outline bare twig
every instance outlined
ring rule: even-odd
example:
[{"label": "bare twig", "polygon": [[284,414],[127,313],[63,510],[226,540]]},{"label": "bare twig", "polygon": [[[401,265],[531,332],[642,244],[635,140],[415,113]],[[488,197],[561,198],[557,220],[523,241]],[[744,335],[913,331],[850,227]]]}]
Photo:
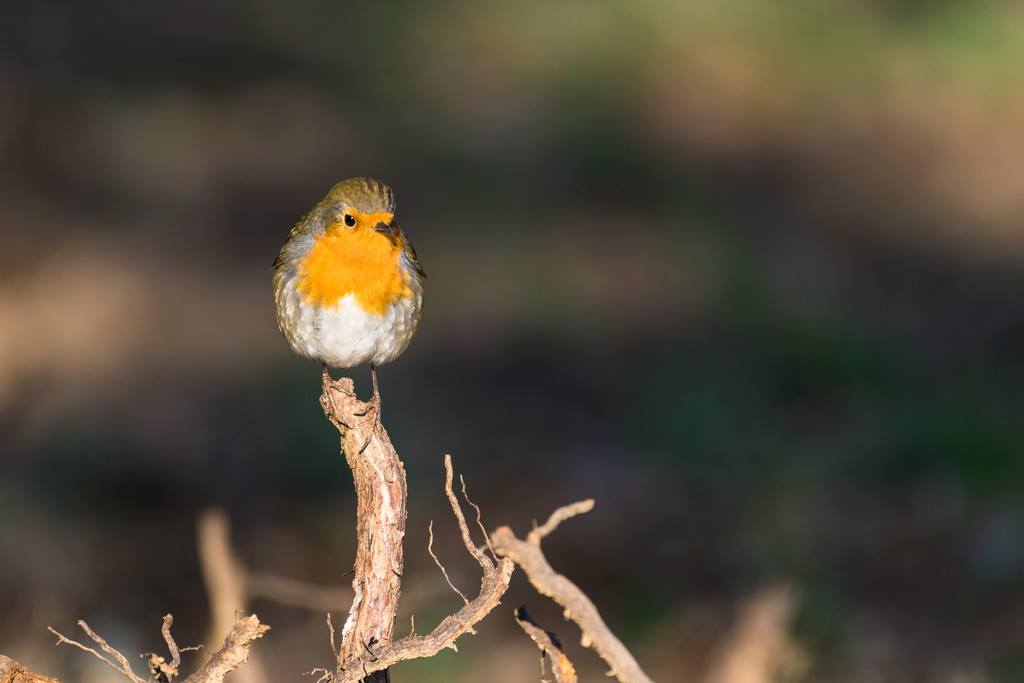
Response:
[{"label": "bare twig", "polygon": [[575,503],[560,507],[553,512],[545,523],[539,527],[532,530],[527,536],[527,541],[533,544],[539,544],[540,541],[551,533],[563,522],[577,515],[586,513],[592,510],[594,506],[594,499],[586,499]]},{"label": "bare twig", "polygon": [[330,683],[333,678],[333,674],[327,669],[318,666],[302,675],[313,676],[319,674],[319,676],[316,683]]},{"label": "bare twig", "polygon": [[47,629],[58,638],[57,644],[68,644],[90,653],[127,678],[135,683],[146,683],[146,681],[135,674],[126,658],[119,652],[113,648],[101,637],[94,632],[84,620],[78,620],[78,625],[104,652],[116,661],[112,661],[93,648],[88,647],[61,634],[51,627]]},{"label": "bare twig", "polygon": [[335,630],[332,622],[332,618],[329,611],[326,615],[326,622],[329,633],[329,641],[331,649],[333,655],[337,658],[338,653],[335,636]]},{"label": "bare twig", "polygon": [[[261,624],[255,614],[236,621],[226,639],[222,648],[212,656],[210,660],[189,677],[183,683],[222,683],[225,675],[234,670],[247,660],[252,641],[256,640],[269,630],[269,626]],[[86,646],[63,635],[51,627],[47,629],[58,638],[57,644],[71,645],[90,653],[134,683],[148,683],[134,673],[126,657],[107,643],[104,639],[93,631],[84,620],[79,620],[78,624],[82,629],[113,661],[93,648]],[[162,631],[171,653],[173,666],[170,670],[177,676],[177,667],[180,663],[180,651],[170,634],[170,628],[173,618],[169,614],[164,618]],[[154,674],[160,673],[166,675],[168,670],[158,669]]]},{"label": "bare twig", "polygon": [[446,454],[444,459],[445,473],[445,491],[454,514],[466,549],[477,561],[483,569],[493,567],[493,563],[476,545],[473,541],[465,518],[453,489],[453,473],[450,454]]},{"label": "bare twig", "polygon": [[379,671],[402,661],[433,656],[446,647],[457,651],[456,640],[465,633],[473,633],[473,627],[497,606],[508,587],[515,564],[509,558],[500,558],[495,562],[478,548],[473,542],[462,510],[452,488],[453,473],[450,456],[445,455],[445,491],[460,529],[465,548],[481,565],[482,572],[480,592],[477,597],[469,601],[456,613],[447,617],[426,636],[412,635],[394,642],[376,646],[372,658],[366,653],[357,661],[352,661],[346,670],[336,672],[333,683],[353,683],[364,678],[367,672]]},{"label": "bare twig", "polygon": [[471,500],[468,495],[465,481],[461,473],[459,477],[461,486],[461,490],[464,500],[475,510],[476,516],[476,523],[484,538],[492,558],[497,559],[497,556],[491,544],[489,535],[482,521],[482,515],[480,507]]},{"label": "bare twig", "polygon": [[184,683],[221,683],[226,674],[236,669],[248,659],[252,642],[260,638],[271,628],[261,623],[255,614],[239,619],[235,622],[222,647],[197,671],[185,679]]},{"label": "bare twig", "polygon": [[0,655],[0,683],[60,683],[57,679],[50,678],[42,675],[31,672],[18,662],[6,656]]},{"label": "bare twig", "polygon": [[[238,615],[247,609],[247,573],[231,547],[229,522],[224,511],[218,508],[209,508],[202,513],[197,522],[197,547],[202,574],[209,602],[211,623],[207,638],[207,651],[212,652],[222,634],[230,632],[235,626]],[[267,677],[259,660],[254,656],[250,665],[236,674],[239,683],[266,683]]]},{"label": "bare twig", "polygon": [[181,658],[179,649],[171,633],[171,627],[173,623],[173,616],[169,613],[163,617],[163,621],[161,631],[167,645],[169,653],[172,658],[170,665],[176,672],[181,662]]},{"label": "bare twig", "polygon": [[218,508],[210,508],[203,511],[197,522],[197,550],[210,608],[210,623],[207,646],[212,647],[216,640],[229,630],[235,621],[237,612],[245,608],[245,572],[231,549],[228,519],[224,511]]},{"label": "bare twig", "polygon": [[465,594],[453,584],[445,568],[432,549],[433,540],[432,523],[432,519],[428,526],[428,552],[443,575],[450,588],[461,597],[464,603],[468,605],[469,601]]},{"label": "bare twig", "polygon": [[[467,632],[497,606],[508,587],[514,565],[508,558],[501,558],[494,570],[482,577],[480,594],[457,612],[447,617],[427,636],[410,636],[394,642],[375,650],[375,659],[370,669],[380,670],[410,659],[431,657],[447,647],[457,651],[456,640]],[[361,668],[336,675],[334,683],[353,683],[364,678]]]},{"label": "bare twig", "polygon": [[[171,633],[171,627],[173,623],[173,617],[170,613],[164,616],[161,631],[168,649],[171,659],[168,663],[166,658],[155,653],[148,653],[150,657],[148,663],[151,676],[155,677],[158,681],[163,681],[168,683],[178,676],[180,672],[179,668],[181,663],[181,650],[177,645]],[[184,651],[199,650],[200,646],[182,648]]]},{"label": "bare twig", "polygon": [[564,520],[592,509],[593,501],[587,500],[557,509],[542,526],[529,533],[526,541],[518,539],[508,526],[499,527],[491,536],[492,545],[500,556],[512,560],[524,570],[532,585],[542,594],[551,598],[563,607],[565,615],[576,623],[582,631],[581,641],[584,646],[593,647],[611,668],[611,673],[623,683],[651,683],[651,679],[644,673],[631,654],[607,627],[593,603],[579,588],[568,579],[554,571],[546,559],[540,546],[540,540],[549,534]]},{"label": "bare twig", "polygon": [[525,606],[521,606],[515,613],[516,622],[540,649],[542,656],[546,656],[551,663],[552,671],[557,683],[577,683],[577,676],[573,664],[567,657],[557,636],[539,625],[528,612]]}]

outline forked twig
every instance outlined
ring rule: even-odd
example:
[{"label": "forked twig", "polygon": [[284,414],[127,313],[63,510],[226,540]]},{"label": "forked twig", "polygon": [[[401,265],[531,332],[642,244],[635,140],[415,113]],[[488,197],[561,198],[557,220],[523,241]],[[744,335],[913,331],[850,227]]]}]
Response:
[{"label": "forked twig", "polygon": [[460,473],[459,478],[461,486],[461,490],[464,500],[475,510],[476,516],[476,523],[482,534],[492,557],[497,561],[497,556],[491,544],[488,532],[482,522],[482,515],[480,507],[469,498],[466,488],[466,482]]},{"label": "forked twig", "polygon": [[432,549],[433,540],[432,523],[432,519],[428,525],[428,552],[433,559],[435,563],[442,573],[449,587],[462,598],[463,602],[468,605],[469,601],[465,594],[453,584],[445,568]]},{"label": "forked twig", "polygon": [[610,675],[614,675],[623,683],[653,683],[629,651],[605,624],[593,602],[577,586],[564,576],[555,572],[546,559],[540,545],[541,540],[556,529],[564,520],[593,509],[593,500],[585,500],[556,509],[544,524],[530,532],[524,540],[518,539],[508,526],[499,527],[491,536],[492,545],[501,557],[512,560],[524,570],[532,585],[542,594],[551,598],[563,608],[566,618],[572,619],[579,626],[582,633],[581,642],[585,647],[593,647],[611,668]]},{"label": "forked twig", "polygon": [[63,635],[51,627],[46,628],[58,638],[57,645],[64,644],[71,645],[90,653],[135,683],[146,683],[146,681],[135,674],[126,658],[119,652],[113,648],[101,637],[92,630],[84,620],[78,620],[78,625],[105,653],[116,660],[117,664],[99,653],[96,649],[84,645]]},{"label": "forked twig", "polygon": [[457,521],[466,550],[478,561],[482,570],[480,593],[454,614],[447,617],[427,635],[421,636],[413,634],[397,641],[375,646],[372,659],[367,653],[357,662],[353,661],[344,671],[336,672],[333,683],[354,683],[366,677],[366,671],[378,671],[406,660],[429,657],[446,648],[457,650],[456,640],[465,633],[473,633],[473,627],[497,606],[508,587],[515,564],[509,558],[498,558],[495,563],[473,543],[464,515],[452,487],[453,475],[450,455],[445,455],[445,492]]},{"label": "forked twig", "polygon": [[[247,660],[251,643],[262,636],[269,630],[269,626],[261,624],[255,614],[237,620],[225,640],[223,647],[218,651],[197,671],[184,680],[184,683],[221,683],[225,675],[239,666]],[[71,645],[92,654],[134,683],[148,683],[135,674],[126,657],[107,643],[104,639],[93,631],[84,620],[79,620],[78,625],[113,661],[93,648],[84,645],[63,635],[51,627],[47,629],[58,638],[57,643]],[[180,663],[180,651],[169,632],[173,618],[168,614],[164,618],[162,630],[172,657],[172,669],[177,676],[177,668]],[[164,669],[157,673],[165,673]],[[188,650],[197,648],[183,648]],[[171,666],[164,662],[164,666]]]}]

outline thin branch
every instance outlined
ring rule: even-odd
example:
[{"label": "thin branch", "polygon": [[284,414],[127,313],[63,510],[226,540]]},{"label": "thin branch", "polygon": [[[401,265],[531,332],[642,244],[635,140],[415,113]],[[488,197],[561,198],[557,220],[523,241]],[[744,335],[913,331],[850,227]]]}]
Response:
[{"label": "thin branch", "polygon": [[489,568],[493,568],[493,563],[473,542],[466,520],[453,490],[453,472],[450,455],[446,454],[444,459],[445,475],[445,492],[457,521],[464,544],[467,550],[477,561],[485,571]]},{"label": "thin branch", "polygon": [[335,631],[330,612],[326,613],[326,622],[329,632],[329,641],[332,652],[335,658],[337,658],[338,653],[335,636]]},{"label": "thin branch", "polygon": [[[208,651],[212,651],[223,634],[232,632],[237,624],[239,614],[246,610],[247,596],[247,573],[231,546],[229,521],[224,511],[218,508],[209,508],[202,513],[197,521],[197,549],[210,609],[210,626],[207,638]],[[252,662],[235,676],[237,683],[266,683],[267,677],[255,654]]]},{"label": "thin branch", "polygon": [[[375,651],[375,660],[370,668],[377,671],[407,660],[430,657],[447,648],[457,650],[455,641],[466,633],[496,607],[507,589],[515,564],[506,558],[500,558],[496,568],[482,578],[480,594],[457,612],[447,617],[427,636],[410,636],[386,645]],[[365,677],[361,669],[350,669],[335,677],[334,683],[354,683]],[[369,664],[368,658],[362,663]]]},{"label": "thin branch", "polygon": [[[225,675],[238,667],[247,660],[251,644],[269,630],[269,626],[261,624],[255,614],[236,621],[228,635],[222,648],[212,656],[210,660],[183,682],[186,683],[222,683]],[[134,683],[148,683],[135,674],[126,658],[91,629],[82,619],[77,623],[101,649],[115,661],[110,660],[95,649],[68,638],[51,627],[47,629],[58,638],[57,644],[71,645],[90,653]],[[177,666],[180,662],[180,651],[170,634],[171,616],[167,615],[164,619],[162,631],[172,655],[173,675],[177,675]],[[153,674],[162,673],[167,675],[167,669],[159,669]]]},{"label": "thin branch", "polygon": [[456,640],[466,633],[475,633],[473,627],[497,606],[508,587],[515,564],[510,559],[501,557],[495,563],[473,543],[464,515],[452,488],[453,475],[450,455],[445,455],[445,491],[459,526],[465,548],[478,562],[482,568],[481,587],[477,597],[469,601],[456,613],[447,617],[426,636],[411,635],[398,641],[377,645],[371,658],[366,652],[356,661],[352,661],[346,669],[336,672],[333,683],[354,683],[366,677],[368,673],[382,670],[406,660],[431,657],[447,647],[457,651]]},{"label": "thin branch", "polygon": [[107,644],[105,640],[93,632],[84,620],[78,620],[78,624],[82,630],[108,654],[116,660],[116,664],[93,648],[86,646],[63,635],[51,627],[47,629],[58,638],[57,645],[66,644],[76,647],[92,654],[103,662],[135,683],[147,683],[135,674],[126,658],[119,652]]},{"label": "thin branch", "polygon": [[594,506],[594,499],[586,499],[569,505],[563,506],[555,510],[544,524],[539,527],[532,530],[527,536],[527,541],[534,544],[539,544],[540,541],[551,533],[563,522],[577,515],[586,513],[592,510]]},{"label": "thin branch", "polygon": [[176,670],[180,665],[181,661],[181,657],[179,649],[171,633],[171,627],[173,623],[173,616],[169,613],[163,617],[162,634],[168,647],[168,650],[172,658],[170,666]]},{"label": "thin branch", "polygon": [[330,683],[333,679],[333,674],[328,670],[320,666],[302,674],[305,676],[311,676],[320,674],[316,682],[317,683]]},{"label": "thin branch", "polygon": [[133,678],[136,678],[126,657],[107,643],[104,639],[94,632],[84,620],[79,620],[77,623],[83,631],[109,655],[114,658],[123,669],[126,674],[130,673]]},{"label": "thin branch", "polygon": [[552,670],[557,683],[577,683],[577,675],[573,665],[566,655],[558,638],[554,633],[545,629],[538,624],[529,613],[524,605],[515,611],[515,621],[534,642],[551,663]]},{"label": "thin branch", "polygon": [[532,585],[542,594],[551,598],[562,607],[567,618],[572,619],[582,630],[581,642],[584,646],[593,647],[611,668],[611,673],[623,683],[651,683],[651,679],[644,672],[629,651],[607,627],[593,603],[577,586],[564,576],[557,573],[546,560],[540,545],[540,540],[552,532],[563,521],[593,508],[593,501],[587,500],[557,509],[542,526],[530,532],[526,540],[518,539],[508,526],[499,527],[491,536],[492,545],[501,557],[512,560],[524,570]]},{"label": "thin branch", "polygon": [[469,605],[469,601],[465,594],[453,584],[445,568],[432,549],[433,540],[432,523],[432,519],[428,526],[428,552],[437,566],[441,571],[447,583],[455,593],[461,597],[465,604]]},{"label": "thin branch", "polygon": [[221,683],[226,674],[234,670],[247,661],[252,643],[263,636],[271,628],[261,623],[255,614],[237,620],[225,640],[221,649],[212,655],[210,660],[197,671],[185,679],[184,683]]},{"label": "thin branch", "polygon": [[180,674],[181,652],[197,651],[202,649],[203,645],[191,646],[181,648],[177,645],[171,633],[171,627],[173,623],[173,617],[170,613],[164,616],[161,631],[168,649],[171,661],[167,661],[166,657],[153,653],[144,653],[150,655],[148,664],[151,676],[160,681],[170,682]]},{"label": "thin branch", "polygon": [[480,507],[471,500],[468,495],[465,480],[460,473],[459,478],[461,486],[461,490],[464,500],[475,510],[476,516],[476,523],[482,534],[492,557],[497,561],[497,556],[491,544],[489,535],[482,521],[482,515]]}]

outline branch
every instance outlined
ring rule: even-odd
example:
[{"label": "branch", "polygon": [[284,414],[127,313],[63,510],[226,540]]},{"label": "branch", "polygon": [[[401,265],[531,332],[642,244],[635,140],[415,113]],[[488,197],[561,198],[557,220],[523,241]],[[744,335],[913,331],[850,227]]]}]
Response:
[{"label": "branch", "polygon": [[538,624],[528,612],[524,605],[516,610],[515,619],[517,623],[534,642],[542,652],[541,669],[543,681],[544,657],[550,660],[556,683],[577,683],[577,676],[573,665],[566,655],[558,638],[554,633],[545,629]]},{"label": "branch", "polygon": [[112,661],[106,656],[102,655],[95,649],[68,638],[51,627],[47,629],[58,638],[57,645],[66,644],[76,647],[93,655],[134,683],[147,683],[135,674],[126,658],[120,652],[113,648],[101,637],[92,630],[84,620],[78,620],[78,625],[104,652],[116,661]]},{"label": "branch", "polygon": [[[197,549],[210,609],[210,626],[206,640],[208,651],[212,651],[222,634],[232,632],[237,622],[237,615],[247,610],[247,597],[248,576],[245,568],[238,559],[231,546],[229,520],[221,508],[210,508],[202,512],[197,522]],[[254,655],[250,664],[236,675],[237,683],[265,683],[268,679],[258,658]]]},{"label": "branch", "polygon": [[586,513],[592,510],[594,506],[594,499],[588,499],[568,505],[560,507],[554,511],[543,525],[535,529],[528,534],[526,539],[529,543],[537,545],[544,538],[554,531],[563,522],[575,516]]},{"label": "branch", "polygon": [[150,653],[149,668],[151,675],[158,681],[173,681],[180,673],[181,651],[196,651],[202,649],[202,646],[192,646],[179,649],[179,648],[171,633],[171,627],[173,623],[173,617],[170,613],[163,617],[161,632],[167,646],[171,658],[170,662],[164,657],[155,653]]},{"label": "branch", "polygon": [[213,655],[211,659],[198,670],[186,679],[183,683],[220,683],[226,675],[247,661],[252,642],[260,638],[271,628],[261,623],[255,614],[237,620],[225,640],[221,649]]},{"label": "branch", "polygon": [[611,673],[623,683],[652,683],[651,679],[644,673],[631,654],[607,627],[591,600],[570,580],[554,571],[546,559],[540,545],[541,539],[551,533],[563,521],[593,508],[593,500],[585,500],[557,509],[542,526],[531,532],[525,541],[518,539],[508,526],[499,527],[491,536],[491,544],[499,555],[512,560],[524,570],[532,585],[542,594],[551,598],[563,607],[565,615],[576,623],[582,631],[582,644],[595,649],[611,668]]},{"label": "branch", "polygon": [[355,680],[386,667],[379,665],[378,650],[391,642],[404,562],[402,542],[405,532],[407,487],[404,466],[380,421],[379,402],[364,403],[355,396],[353,381],[348,378],[333,380],[325,370],[323,377],[323,390],[320,402],[328,419],[341,433],[342,449],[352,473],[357,499],[357,547],[352,585],[354,594],[348,616],[342,630],[342,641],[336,657],[336,678],[359,673]]},{"label": "branch", "polygon": [[[226,674],[237,668],[247,660],[251,644],[269,630],[269,626],[261,624],[255,614],[240,619],[235,622],[222,647],[206,664],[186,679],[183,683],[221,683]],[[48,626],[48,630],[56,636],[58,645],[65,644],[76,647],[92,654],[133,683],[148,683],[133,672],[126,657],[107,643],[104,639],[92,630],[84,620],[78,620],[79,627],[102,649],[105,654],[71,639]],[[169,615],[165,615],[162,630],[171,655],[171,666],[167,665],[162,657],[155,655],[150,659],[151,665],[156,659],[164,666],[153,671],[154,675],[162,674],[168,680],[177,675],[177,667],[180,663],[180,652],[170,633],[170,625],[174,619]],[[53,680],[40,677],[36,679],[25,679],[25,683],[32,681],[48,681]],[[1,665],[5,658],[0,658]]]},{"label": "branch", "polygon": [[59,683],[59,680],[36,674],[30,671],[18,662],[0,654],[0,683]]},{"label": "branch", "polygon": [[452,487],[453,474],[450,456],[446,455],[444,460],[446,474],[445,491],[459,527],[467,552],[476,559],[482,568],[481,588],[478,596],[466,604],[456,613],[447,617],[427,636],[413,635],[382,646],[374,651],[372,657],[365,653],[345,669],[336,673],[334,683],[352,683],[362,680],[368,672],[378,671],[410,659],[431,657],[447,647],[457,651],[456,640],[465,633],[474,633],[473,627],[497,606],[508,587],[515,564],[505,557],[495,562],[476,546],[469,533],[469,528]]}]

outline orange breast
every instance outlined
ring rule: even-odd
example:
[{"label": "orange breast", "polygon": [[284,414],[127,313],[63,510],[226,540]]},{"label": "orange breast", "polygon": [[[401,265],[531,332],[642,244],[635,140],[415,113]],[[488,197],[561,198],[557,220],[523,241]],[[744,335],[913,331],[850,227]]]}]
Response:
[{"label": "orange breast", "polygon": [[328,307],[336,304],[350,292],[365,311],[382,315],[390,304],[413,294],[409,285],[410,277],[400,265],[401,245],[393,243],[387,236],[371,230],[335,228],[318,237],[306,258],[300,263],[297,288],[306,303]]}]

